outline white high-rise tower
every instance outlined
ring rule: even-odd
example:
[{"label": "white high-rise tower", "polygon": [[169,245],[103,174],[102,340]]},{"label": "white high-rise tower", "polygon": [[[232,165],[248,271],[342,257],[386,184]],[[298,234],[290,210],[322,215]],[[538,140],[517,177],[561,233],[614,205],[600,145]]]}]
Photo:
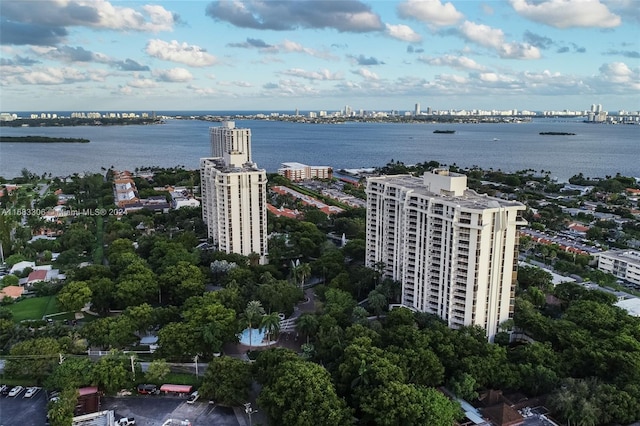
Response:
[{"label": "white high-rise tower", "polygon": [[267,226],[266,201],[267,181],[266,172],[251,161],[251,133],[249,129],[235,128],[235,122],[224,122],[221,127],[210,128],[212,158],[201,158],[200,163],[203,220],[207,224],[209,238],[217,249],[229,253],[237,253],[247,256],[256,253],[261,264],[267,264]]},{"label": "white high-rise tower", "polygon": [[517,226],[526,224],[520,213],[526,208],[523,204],[480,195],[468,189],[466,176],[443,170],[436,170],[419,178],[407,175],[374,177],[367,180],[366,266],[375,268],[383,264],[383,274],[402,284],[401,303],[409,308],[438,315],[453,328],[469,325],[479,325],[485,329],[488,338],[492,341],[498,329],[499,324],[513,316],[517,267]]}]

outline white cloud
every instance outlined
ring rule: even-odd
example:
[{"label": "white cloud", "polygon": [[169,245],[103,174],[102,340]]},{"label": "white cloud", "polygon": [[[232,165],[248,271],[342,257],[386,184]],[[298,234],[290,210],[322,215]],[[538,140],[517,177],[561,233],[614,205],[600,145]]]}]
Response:
[{"label": "white cloud", "polygon": [[330,80],[341,80],[342,76],[338,73],[331,73],[329,70],[325,69],[318,71],[308,71],[298,68],[294,68],[282,72],[282,74],[297,77],[313,80],[323,81]]},{"label": "white cloud", "polygon": [[406,19],[416,19],[432,26],[439,27],[454,25],[465,16],[458,11],[452,3],[448,3],[442,4],[440,0],[408,0],[402,3],[397,6],[399,16]]},{"label": "white cloud", "polygon": [[39,85],[49,85],[66,84],[87,81],[95,80],[89,73],[80,71],[74,68],[66,67],[60,68],[47,67],[29,71],[19,74],[12,75],[13,83]]},{"label": "white cloud", "polygon": [[367,80],[379,80],[379,76],[375,73],[365,68],[361,68],[356,71],[353,73],[361,76]]},{"label": "white cloud", "polygon": [[300,53],[319,58],[323,59],[332,60],[336,60],[340,59],[326,51],[320,51],[310,48],[306,47],[299,43],[288,40],[285,39],[282,43],[262,49],[262,51],[269,53],[277,53],[281,52],[292,53]]},{"label": "white cloud", "polygon": [[462,76],[451,74],[442,74],[438,76],[437,77],[440,82],[454,83],[457,85],[465,85],[469,83],[469,82],[468,78]]},{"label": "white cloud", "polygon": [[396,25],[386,24],[386,33],[393,38],[409,42],[419,42],[423,38],[410,27],[402,24]]},{"label": "white cloud", "polygon": [[181,63],[195,67],[203,67],[215,64],[217,61],[216,57],[206,52],[206,50],[196,45],[190,45],[173,40],[169,42],[157,39],[152,39],[147,44],[145,51],[151,56],[164,60]]},{"label": "white cloud", "polygon": [[529,0],[510,0],[511,5],[518,14],[531,20],[557,28],[586,27],[611,28],[621,25],[621,18],[610,11],[607,6],[599,0],[547,0],[532,2]]},{"label": "white cloud", "polygon": [[612,63],[604,64],[599,68],[602,78],[611,83],[628,84],[630,89],[640,90],[640,69],[632,70],[627,64],[620,62],[614,62]]},{"label": "white cloud", "polygon": [[483,24],[478,24],[468,21],[466,21],[461,24],[459,28],[462,34],[467,40],[485,47],[489,47],[497,49],[504,43],[504,35],[503,31]]},{"label": "white cloud", "polygon": [[508,59],[537,59],[541,57],[539,49],[526,43],[506,43],[504,39],[504,34],[502,30],[482,24],[478,24],[468,21],[464,21],[459,27],[460,34],[467,40],[482,46],[493,49],[503,58]]},{"label": "white cloud", "polygon": [[142,78],[138,78],[136,79],[128,82],[127,85],[128,86],[136,88],[151,88],[158,87],[158,85],[155,81],[151,79]]},{"label": "white cloud", "polygon": [[462,69],[474,70],[478,71],[482,71],[486,69],[486,67],[477,63],[473,59],[463,56],[446,55],[441,57],[420,57],[419,60],[430,65],[439,66],[448,66],[453,68]]},{"label": "white cloud", "polygon": [[66,3],[75,3],[82,7],[87,7],[94,8],[99,18],[96,23],[88,22],[85,25],[120,30],[146,31],[150,32],[171,31],[175,22],[173,14],[165,9],[161,6],[153,5],[146,5],[142,8],[148,16],[131,8],[114,6],[110,2],[102,0],[96,0],[69,2],[62,0],[53,3],[65,4]]},{"label": "white cloud", "polygon": [[155,78],[160,81],[169,82],[185,82],[190,81],[194,78],[189,71],[183,68],[172,68],[174,69],[160,70],[154,70],[152,73]]}]

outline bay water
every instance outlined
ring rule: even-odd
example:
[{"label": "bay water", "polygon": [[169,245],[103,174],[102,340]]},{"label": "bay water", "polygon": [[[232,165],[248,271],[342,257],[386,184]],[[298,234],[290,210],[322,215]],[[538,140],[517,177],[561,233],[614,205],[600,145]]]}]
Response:
[{"label": "bay water", "polygon": [[[561,182],[580,172],[589,177],[603,177],[618,174],[640,177],[640,125],[613,125],[585,123],[575,120],[535,119],[524,123],[482,123],[474,124],[412,123],[408,124],[347,122],[340,124],[310,124],[271,120],[236,120],[236,127],[250,128],[252,132],[252,158],[260,167],[274,173],[285,162],[296,162],[319,166],[331,166],[335,170],[382,166],[391,161],[400,161],[408,165],[435,160],[446,166],[454,164],[463,168],[475,166],[508,172],[529,169],[549,172]],[[0,176],[7,178],[19,176],[23,167],[40,175],[44,173],[61,176],[85,172],[100,172],[109,167],[131,170],[147,166],[199,168],[199,158],[210,156],[209,127],[221,125],[201,120],[169,119],[164,123],[156,125],[0,128],[0,135],[65,137],[90,139],[90,143],[0,143]],[[539,132],[559,132],[576,133],[570,136],[542,136]],[[452,134],[433,134],[434,130],[455,130]]]}]

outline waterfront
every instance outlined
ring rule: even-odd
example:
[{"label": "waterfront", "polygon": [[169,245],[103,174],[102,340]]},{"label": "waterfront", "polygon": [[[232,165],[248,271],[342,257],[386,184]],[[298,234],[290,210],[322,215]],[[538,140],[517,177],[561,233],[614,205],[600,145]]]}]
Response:
[{"label": "waterfront", "polygon": [[[338,169],[382,166],[393,159],[408,164],[434,160],[446,165],[455,164],[461,167],[475,166],[512,171],[528,169],[549,171],[562,182],[578,172],[590,177],[600,177],[617,174],[640,177],[640,125],[601,125],[570,121],[555,121],[546,119],[520,124],[404,124],[347,122],[342,124],[302,124],[279,121],[257,120],[237,120],[236,126],[251,128],[253,160],[269,172],[275,172],[281,163],[294,161],[312,165],[326,165]],[[132,169],[145,166],[198,168],[200,158],[210,155],[208,128],[217,124],[196,120],[169,120],[163,125],[138,126],[2,128],[2,136],[39,136],[85,138],[90,139],[89,144],[0,143],[0,176],[7,178],[18,176],[23,167],[38,174],[47,173],[62,176],[78,172],[99,172],[104,168]],[[572,132],[574,136],[543,136],[539,132]],[[454,134],[433,134],[438,129],[456,130]]]}]

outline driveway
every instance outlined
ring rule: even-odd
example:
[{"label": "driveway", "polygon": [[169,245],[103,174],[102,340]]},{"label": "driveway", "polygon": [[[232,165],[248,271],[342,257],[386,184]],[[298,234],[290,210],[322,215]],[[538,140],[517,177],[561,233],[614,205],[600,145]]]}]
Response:
[{"label": "driveway", "polygon": [[116,419],[123,417],[134,417],[138,426],[160,426],[165,421],[170,418],[178,420],[188,419],[193,426],[242,426],[246,424],[242,416],[237,416],[233,408],[220,406],[203,401],[197,401],[193,404],[186,404],[186,397],[162,396],[147,396],[113,397],[105,397],[100,410],[114,410]]},{"label": "driveway", "polygon": [[28,426],[44,426],[46,423],[46,407],[47,401],[45,392],[41,390],[31,398],[24,398],[26,390],[23,390],[17,397],[0,396],[0,426],[11,426],[15,425]]}]

